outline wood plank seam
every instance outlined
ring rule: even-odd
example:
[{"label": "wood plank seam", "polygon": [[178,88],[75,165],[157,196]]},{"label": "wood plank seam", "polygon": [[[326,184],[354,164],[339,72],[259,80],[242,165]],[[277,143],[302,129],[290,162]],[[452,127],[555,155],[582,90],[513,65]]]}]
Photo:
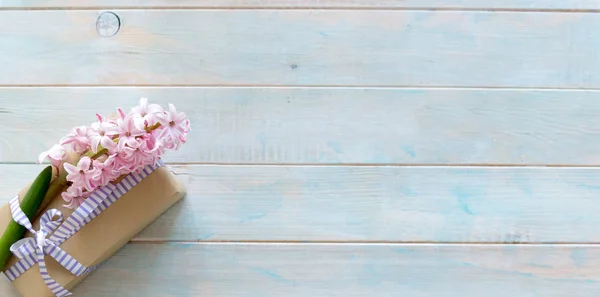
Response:
[{"label": "wood plank seam", "polygon": [[132,10],[205,9],[215,10],[220,9],[274,9],[278,10],[309,9],[378,10],[419,10],[460,11],[502,11],[537,12],[560,12],[577,13],[596,12],[600,11],[600,5],[590,1],[576,0],[551,3],[544,1],[504,1],[500,3],[487,1],[417,1],[413,0],[405,1],[393,1],[389,0],[369,1],[365,0],[345,1],[302,1],[274,0],[218,1],[214,0],[196,1],[149,1],[145,2],[127,1],[60,1],[30,1],[26,2],[15,0],[8,0],[0,2],[0,10],[96,10],[109,9]]},{"label": "wood plank seam", "polygon": [[600,9],[548,9],[504,8],[481,8],[449,7],[445,8],[439,7],[369,7],[350,7],[338,6],[328,7],[310,6],[298,7],[272,6],[268,7],[260,6],[247,6],[243,7],[225,6],[216,7],[204,6],[177,7],[167,6],[140,7],[138,6],[121,6],[123,7],[107,6],[73,7],[18,7],[0,6],[0,11],[87,11],[91,10],[106,11],[111,11],[115,12],[132,10],[136,11],[141,10],[160,10],[164,11],[173,10],[196,10],[200,11],[205,10],[209,11],[216,10],[290,10],[329,10],[352,11],[356,10],[365,11],[388,11],[392,10],[397,11],[435,11],[458,12],[513,12],[536,13],[575,13],[579,14],[584,13],[600,13]]},{"label": "wood plank seam", "polygon": [[294,240],[208,240],[188,240],[176,239],[172,240],[166,239],[140,238],[134,238],[128,243],[143,244],[183,243],[188,244],[268,244],[281,245],[283,244],[296,245],[300,244],[305,245],[415,245],[448,246],[459,246],[463,245],[484,246],[513,246],[517,245],[522,246],[563,246],[567,247],[572,246],[596,246],[600,247],[600,241],[576,242],[569,242],[549,241],[541,243],[533,242],[492,242],[470,241],[451,242],[437,241],[401,241],[379,240],[370,241],[352,240],[343,241],[323,240],[306,240],[302,241]]},{"label": "wood plank seam", "polygon": [[300,84],[287,85],[283,84],[193,84],[144,84],[140,83],[124,84],[112,84],[110,83],[97,85],[93,84],[7,84],[0,84],[0,88],[5,89],[16,89],[39,88],[53,89],[54,88],[74,89],[95,88],[127,88],[131,89],[140,88],[152,88],[156,89],[179,88],[216,89],[220,89],[224,88],[231,89],[318,89],[334,90],[349,89],[374,90],[411,90],[418,89],[426,91],[427,90],[461,90],[484,91],[488,90],[509,91],[560,91],[585,92],[587,91],[596,92],[600,91],[600,87],[581,87],[577,86],[569,87],[549,87],[539,86],[529,87],[525,86],[521,87],[517,86],[506,87],[486,86],[474,86],[430,85],[425,86],[415,85],[375,85],[371,84],[367,85],[355,84],[324,84],[320,85]]}]

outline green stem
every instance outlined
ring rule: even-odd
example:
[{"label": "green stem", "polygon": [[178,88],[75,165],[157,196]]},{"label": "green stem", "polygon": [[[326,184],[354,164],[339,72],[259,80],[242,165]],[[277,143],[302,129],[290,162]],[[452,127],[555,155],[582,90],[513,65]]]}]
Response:
[{"label": "green stem", "polygon": [[36,216],[40,215],[43,210],[47,207],[50,202],[68,188],[66,178],[67,174],[64,170],[59,172],[58,178],[53,181],[50,185],[46,193],[40,206],[36,212]]}]

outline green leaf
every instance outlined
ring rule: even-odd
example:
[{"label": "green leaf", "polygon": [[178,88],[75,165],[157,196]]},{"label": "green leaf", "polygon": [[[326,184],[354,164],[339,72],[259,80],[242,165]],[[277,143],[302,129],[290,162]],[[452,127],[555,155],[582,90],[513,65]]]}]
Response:
[{"label": "green leaf", "polygon": [[[20,203],[20,207],[25,214],[33,224],[33,220],[48,190],[52,177],[52,166],[48,166],[41,172],[38,175],[28,190],[24,198]],[[19,240],[22,239],[27,229],[13,220],[11,220],[0,240],[0,267],[3,267],[2,271],[4,271],[10,267],[5,267],[8,260],[12,254],[10,250],[10,246]]]}]

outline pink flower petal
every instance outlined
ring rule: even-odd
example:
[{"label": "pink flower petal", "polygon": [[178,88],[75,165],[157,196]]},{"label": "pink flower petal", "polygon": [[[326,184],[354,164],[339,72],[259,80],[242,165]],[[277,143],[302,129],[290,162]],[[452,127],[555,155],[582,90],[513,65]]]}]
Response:
[{"label": "pink flower petal", "polygon": [[82,157],[79,161],[77,165],[77,168],[80,170],[85,171],[89,170],[91,164],[91,160],[90,158],[86,156],[87,157]]},{"label": "pink flower petal", "polygon": [[79,169],[75,166],[69,163],[64,163],[63,166],[65,170],[68,174],[74,174],[79,172]]}]

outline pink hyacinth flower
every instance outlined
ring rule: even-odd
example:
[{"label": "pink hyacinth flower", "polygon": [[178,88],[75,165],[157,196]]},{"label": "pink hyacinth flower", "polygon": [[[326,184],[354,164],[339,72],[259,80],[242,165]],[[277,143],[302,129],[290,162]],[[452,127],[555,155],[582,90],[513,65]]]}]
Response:
[{"label": "pink hyacinth flower", "polygon": [[109,155],[113,155],[118,153],[119,151],[119,149],[118,144],[111,139],[109,138],[104,138],[99,141],[101,141],[100,144],[101,146],[107,149]]},{"label": "pink hyacinth flower", "polygon": [[134,121],[135,117],[133,114],[125,115],[122,109],[118,109],[121,118],[116,120],[116,127],[107,132],[107,135],[112,136],[119,136],[118,147],[119,152],[130,139],[135,139],[135,137],[140,136],[147,134],[145,130],[141,129],[136,126]]},{"label": "pink hyacinth flower", "polygon": [[64,147],[58,144],[55,144],[52,148],[47,151],[41,153],[38,158],[37,163],[37,164],[41,164],[45,159],[49,159],[51,163],[51,165],[57,168],[60,168],[60,166],[64,159],[66,155],[66,151]]},{"label": "pink hyacinth flower", "polygon": [[88,137],[88,132],[87,134],[88,127],[84,126],[81,126],[73,128],[68,135],[62,138],[59,143],[64,146],[70,144],[74,151],[80,154],[87,150],[89,145],[90,145],[90,141]]},{"label": "pink hyacinth flower", "polygon": [[65,192],[61,193],[62,198],[69,204],[63,205],[68,208],[73,209],[77,207],[83,203],[91,194],[93,192],[87,192],[83,191],[80,187],[71,186]]},{"label": "pink hyacinth flower", "polygon": [[143,129],[147,126],[151,126],[158,123],[157,114],[163,113],[163,109],[160,105],[154,104],[148,104],[148,98],[141,98],[139,106],[132,108],[130,112],[134,114],[134,121],[136,125],[139,129]]},{"label": "pink hyacinth flower", "polygon": [[125,154],[124,151],[119,151],[119,152],[113,155],[114,159],[112,166],[112,170],[119,176],[125,174],[129,174],[133,169],[134,165],[130,161],[125,158]]},{"label": "pink hyacinth flower", "polygon": [[138,169],[142,168],[150,163],[158,153],[158,147],[156,141],[151,142],[149,137],[143,137],[135,139],[129,141],[122,151],[123,157],[124,160],[133,171],[137,171]]},{"label": "pink hyacinth flower", "polygon": [[183,113],[177,113],[174,105],[169,104],[169,112],[164,112],[163,114],[157,115],[161,124],[161,128],[159,133],[157,137],[162,140],[166,148],[173,149],[177,150],[180,145],[185,143],[187,134],[190,130],[190,126],[185,114]]},{"label": "pink hyacinth flower", "polygon": [[[146,163],[147,164],[155,164],[162,155],[164,153],[165,149],[164,145],[162,141],[156,137],[155,133],[148,133],[148,134],[144,136],[146,143],[146,145],[149,150],[150,154],[149,158]],[[156,132],[158,130],[156,130],[152,132]]]},{"label": "pink hyacinth flower", "polygon": [[91,150],[95,153],[97,153],[99,144],[106,140],[111,141],[111,137],[107,136],[107,132],[110,131],[116,127],[115,123],[111,121],[105,121],[101,115],[97,114],[96,115],[98,119],[98,122],[93,123],[88,131],[88,137],[90,140]]},{"label": "pink hyacinth flower", "polygon": [[97,170],[94,168],[89,168],[93,161],[88,157],[86,156],[81,158],[76,166],[68,163],[64,163],[64,167],[68,174],[66,178],[67,180],[72,182],[75,187],[83,188],[89,191],[93,191],[96,187],[93,183],[93,177],[96,173]]},{"label": "pink hyacinth flower", "polygon": [[96,187],[100,187],[106,185],[119,176],[119,172],[115,172],[113,169],[114,166],[115,156],[111,154],[104,162],[97,160],[93,160],[93,166],[96,170],[95,174],[92,177],[93,182]]}]

